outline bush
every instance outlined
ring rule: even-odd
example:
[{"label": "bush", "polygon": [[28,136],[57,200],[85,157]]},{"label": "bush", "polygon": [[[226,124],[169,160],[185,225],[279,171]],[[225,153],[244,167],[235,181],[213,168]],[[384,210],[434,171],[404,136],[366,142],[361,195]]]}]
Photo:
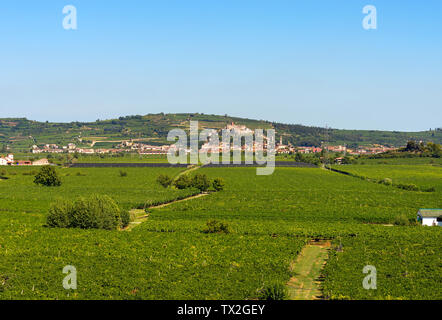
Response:
[{"label": "bush", "polygon": [[192,182],[189,176],[185,174],[184,174],[180,176],[174,182],[174,186],[179,189],[185,189],[191,187],[192,183]]},{"label": "bush", "polygon": [[381,183],[385,185],[391,186],[392,184],[392,179],[388,178],[385,178],[382,180],[378,182]]},{"label": "bush", "polygon": [[224,180],[221,178],[215,178],[213,181],[212,185],[215,190],[218,191],[222,191],[224,188],[224,184],[225,186]]},{"label": "bush", "polygon": [[36,175],[34,181],[34,183],[45,186],[59,186],[61,185],[61,181],[54,167],[50,166],[43,166],[40,170]]},{"label": "bush", "polygon": [[426,192],[434,192],[436,191],[435,187],[428,187],[426,188],[421,188],[421,191]]},{"label": "bush", "polygon": [[130,222],[131,218],[129,211],[125,210],[123,210],[120,215],[121,219],[121,227],[124,228],[128,226]]},{"label": "bush", "polygon": [[125,226],[129,223],[128,219],[129,213],[125,212],[121,213],[120,209],[110,197],[106,196],[93,195],[89,198],[79,198],[73,203],[70,201],[62,201],[57,202],[51,206],[47,219],[47,225],[51,227],[70,228],[95,229],[103,229],[110,230]]},{"label": "bush", "polygon": [[268,286],[261,290],[259,295],[259,299],[262,300],[282,300],[286,299],[288,295],[287,290],[287,289],[284,285],[280,284],[274,284],[269,286]]},{"label": "bush", "polygon": [[127,176],[127,172],[122,170],[119,171],[120,177],[126,177]]},{"label": "bush", "polygon": [[227,223],[216,220],[211,220],[206,223],[207,227],[203,232],[206,233],[221,233],[228,234],[231,232],[230,227]]},{"label": "bush", "polygon": [[395,216],[393,223],[394,225],[405,226],[410,224],[410,222],[408,218],[405,215]]},{"label": "bush", "polygon": [[47,219],[47,225],[51,227],[67,228],[70,223],[70,215],[73,209],[73,202],[67,201],[59,201],[51,205]]},{"label": "bush", "polygon": [[397,187],[404,190],[413,191],[417,191],[420,189],[414,184],[398,184]]},{"label": "bush", "polygon": [[170,176],[164,174],[160,174],[157,179],[157,182],[165,188],[166,188],[171,185],[173,180],[172,179]]},{"label": "bush", "polygon": [[195,175],[194,175],[191,181],[191,186],[195,188],[200,190],[202,192],[207,191],[209,188],[211,184],[209,179],[208,178],[205,174],[197,174]]}]

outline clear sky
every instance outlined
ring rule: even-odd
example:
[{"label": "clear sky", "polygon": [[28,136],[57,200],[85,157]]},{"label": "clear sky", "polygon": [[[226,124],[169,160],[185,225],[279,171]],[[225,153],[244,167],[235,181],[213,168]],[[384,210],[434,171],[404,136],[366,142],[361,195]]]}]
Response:
[{"label": "clear sky", "polygon": [[[442,1],[438,0],[307,0],[299,1],[266,0],[182,0],[104,1],[46,0],[42,1],[6,0],[0,2],[0,117],[23,117],[43,121],[91,121],[133,114],[191,112],[222,114],[281,122],[354,129],[421,130],[442,126]],[[77,8],[78,30],[64,30],[62,8],[70,3]],[[377,7],[377,30],[364,30],[362,7],[370,4]]]}]

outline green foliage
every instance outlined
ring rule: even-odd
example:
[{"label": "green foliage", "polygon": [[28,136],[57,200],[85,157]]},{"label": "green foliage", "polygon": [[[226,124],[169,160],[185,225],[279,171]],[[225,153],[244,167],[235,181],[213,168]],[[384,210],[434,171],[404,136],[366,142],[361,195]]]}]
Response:
[{"label": "green foliage", "polygon": [[190,188],[192,185],[192,181],[188,174],[184,174],[180,176],[173,182],[173,183],[176,188],[179,189],[183,189]]},{"label": "green foliage", "polygon": [[[414,220],[418,208],[440,207],[441,170],[440,166],[418,165],[370,165],[349,165],[346,170],[361,170],[364,175],[379,180],[389,176],[397,183],[414,183],[420,187],[435,186],[435,193],[412,192],[365,181],[319,168],[277,168],[271,176],[256,176],[256,168],[202,168],[198,171],[212,179],[221,176],[229,187],[222,192],[149,210],[149,218],[130,232],[117,231],[45,228],[40,227],[51,205],[58,198],[66,199],[93,193],[110,195],[123,211],[139,206],[143,209],[154,203],[163,203],[195,194],[200,191],[192,188],[185,189],[165,188],[155,182],[159,174],[178,175],[180,168],[127,168],[128,178],[116,179],[119,168],[86,168],[81,170],[88,175],[80,179],[74,175],[79,169],[65,168],[62,188],[41,188],[32,184],[32,177],[21,175],[26,168],[7,167],[9,181],[0,181],[5,187],[0,188],[0,274],[0,288],[3,275],[9,279],[0,291],[0,299],[255,299],[263,283],[284,285],[292,275],[289,266],[310,238],[342,240],[343,251],[331,250],[324,272],[324,295],[333,299],[440,299],[440,245],[442,235],[437,227],[383,226],[402,214]],[[67,263],[81,267],[83,281],[75,296],[59,284],[64,275],[60,272]],[[209,235],[201,232],[209,218],[228,222],[234,232],[226,236]],[[362,268],[368,264],[376,266],[378,273],[378,290],[364,290],[361,284],[363,277]]]},{"label": "green foliage", "polygon": [[220,233],[227,234],[231,233],[231,229],[228,223],[219,221],[217,220],[209,220],[206,224],[207,228],[202,231],[205,233]]},{"label": "green foliage", "polygon": [[212,185],[216,192],[217,191],[222,191],[224,189],[225,183],[224,179],[220,178],[215,178],[213,181]]},{"label": "green foliage", "polygon": [[287,299],[288,295],[288,291],[286,287],[283,284],[277,283],[272,285],[267,286],[261,290],[260,289],[259,295],[259,299],[262,300],[282,300]]},{"label": "green foliage", "polygon": [[395,218],[393,222],[394,225],[403,226],[409,225],[410,224],[410,220],[406,217],[408,216],[402,214],[396,217]]},{"label": "green foliage", "polygon": [[157,179],[157,182],[165,188],[169,187],[172,183],[173,179],[168,175],[164,174],[160,174]]},{"label": "green foliage", "polygon": [[120,170],[119,173],[120,177],[126,177],[127,176],[127,172],[122,170]]},{"label": "green foliage", "polygon": [[130,218],[128,212],[124,212],[122,217],[120,216],[121,212],[116,203],[108,196],[93,195],[89,198],[80,197],[73,203],[68,200],[62,202],[58,201],[51,206],[47,219],[47,225],[51,227],[68,228],[95,229],[103,229],[110,230],[127,226]]},{"label": "green foliage", "polygon": [[397,184],[396,187],[404,190],[413,191],[419,191],[419,187],[418,189],[417,185],[413,184]]},{"label": "green foliage", "polygon": [[55,168],[52,166],[43,166],[40,170],[36,175],[34,181],[35,184],[51,187],[52,186],[59,186],[61,185],[61,181],[57,173]]},{"label": "green foliage", "polygon": [[[199,190],[200,192],[204,192],[208,190],[212,185],[216,191],[222,190],[224,186],[224,181],[219,178],[215,179],[218,181],[211,181],[206,174],[200,174],[198,173],[192,176],[184,174],[180,176],[173,182],[174,186],[178,189],[194,188]],[[165,183],[169,182],[165,177],[161,177],[161,180]],[[160,177],[158,177],[158,181],[161,185]]]},{"label": "green foliage", "polygon": [[66,228],[70,226],[70,219],[71,219],[70,215],[72,214],[74,206],[72,202],[68,200],[61,201],[59,200],[51,205],[49,210],[49,214],[47,215],[46,224],[50,227]]},{"label": "green foliage", "polygon": [[378,182],[383,184],[386,185],[391,186],[393,184],[392,179],[389,178],[385,178],[380,181]]},{"label": "green foliage", "polygon": [[211,184],[211,183],[207,175],[203,174],[198,174],[198,173],[194,175],[191,180],[191,187],[198,189],[200,192],[204,192],[208,190]]},{"label": "green foliage", "polygon": [[121,227],[124,228],[128,226],[131,220],[131,216],[129,212],[130,211],[124,210],[123,209],[120,213],[121,223]]}]

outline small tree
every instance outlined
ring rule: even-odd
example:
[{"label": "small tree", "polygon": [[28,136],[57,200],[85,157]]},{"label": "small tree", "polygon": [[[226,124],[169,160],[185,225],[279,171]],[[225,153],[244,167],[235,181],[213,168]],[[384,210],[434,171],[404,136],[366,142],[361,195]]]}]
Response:
[{"label": "small tree", "polygon": [[171,177],[167,175],[163,174],[160,174],[157,179],[157,182],[163,186],[165,188],[166,188],[171,185],[172,181],[173,181]]},{"label": "small tree", "polygon": [[224,180],[221,178],[215,178],[213,181],[212,185],[215,190],[218,191],[222,191],[224,188],[224,184],[225,186]]},{"label": "small tree", "polygon": [[192,182],[189,176],[185,174],[177,178],[174,182],[175,187],[179,189],[183,189],[187,188],[191,186]]},{"label": "small tree", "polygon": [[202,192],[207,191],[211,184],[209,179],[208,178],[205,174],[196,174],[192,179],[191,186],[198,189]]},{"label": "small tree", "polygon": [[43,166],[40,170],[36,175],[34,179],[34,183],[45,186],[59,186],[61,185],[61,181],[54,167],[50,166]]},{"label": "small tree", "polygon": [[229,224],[225,222],[223,222],[216,220],[208,220],[206,224],[207,228],[202,231],[205,233],[222,233],[227,234],[231,233],[231,230]]}]

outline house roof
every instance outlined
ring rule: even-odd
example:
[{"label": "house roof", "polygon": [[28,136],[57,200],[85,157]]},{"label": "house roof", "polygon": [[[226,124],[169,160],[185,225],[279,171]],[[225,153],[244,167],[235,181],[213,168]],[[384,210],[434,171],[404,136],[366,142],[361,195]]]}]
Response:
[{"label": "house roof", "polygon": [[419,214],[423,217],[437,217],[442,216],[442,209],[419,209],[418,214]]}]

